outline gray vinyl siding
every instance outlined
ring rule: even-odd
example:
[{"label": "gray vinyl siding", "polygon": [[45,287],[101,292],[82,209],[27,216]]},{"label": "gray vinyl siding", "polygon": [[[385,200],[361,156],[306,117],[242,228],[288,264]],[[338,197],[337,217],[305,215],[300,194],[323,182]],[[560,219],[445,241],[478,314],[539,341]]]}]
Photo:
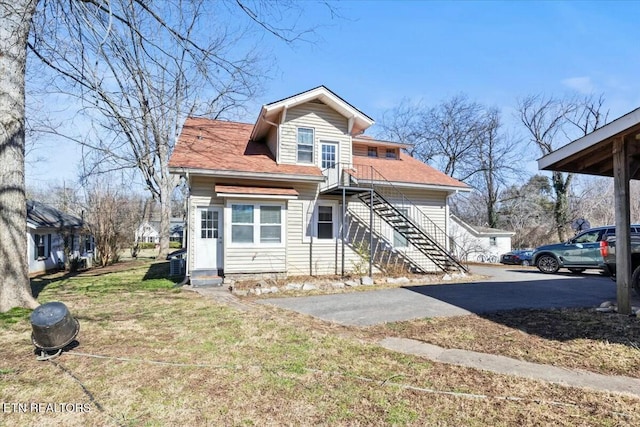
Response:
[{"label": "gray vinyl siding", "polygon": [[297,164],[297,128],[302,127],[314,129],[314,156],[313,163],[318,166],[320,153],[320,141],[328,141],[339,142],[339,162],[347,164],[351,162],[351,138],[347,133],[348,123],[347,119],[324,104],[312,103],[310,102],[287,111],[285,123],[280,126],[280,163]]},{"label": "gray vinyl siding", "polygon": [[[399,207],[401,205],[408,210],[410,218],[417,218],[416,212],[420,211],[432,221],[442,230],[446,232],[447,222],[446,193],[405,188],[400,188],[402,193],[413,205],[406,204],[402,205],[402,198],[387,196],[390,203]],[[437,267],[410,243],[406,247],[394,248],[394,229],[375,213],[373,217],[374,243],[374,250],[378,256],[385,255],[378,252],[380,251],[393,253],[398,251],[406,255],[426,270],[434,272],[438,271]],[[357,199],[350,199],[349,208],[351,221],[348,227],[350,240],[357,242],[365,241],[368,247],[369,239],[368,229],[372,227],[369,218],[369,207]],[[442,239],[438,242],[444,247],[448,246],[446,239]]]},{"label": "gray vinyl siding", "polygon": [[268,133],[267,140],[267,145],[277,162],[279,162],[278,157],[278,128],[274,126],[271,126]]}]

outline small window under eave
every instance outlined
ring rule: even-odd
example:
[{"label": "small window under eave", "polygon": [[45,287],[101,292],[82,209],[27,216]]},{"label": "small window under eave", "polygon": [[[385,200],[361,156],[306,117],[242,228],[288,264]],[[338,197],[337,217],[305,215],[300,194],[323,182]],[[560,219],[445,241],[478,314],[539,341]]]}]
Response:
[{"label": "small window under eave", "polygon": [[390,159],[396,159],[398,158],[397,151],[396,149],[391,148],[387,148],[386,151],[385,158]]}]

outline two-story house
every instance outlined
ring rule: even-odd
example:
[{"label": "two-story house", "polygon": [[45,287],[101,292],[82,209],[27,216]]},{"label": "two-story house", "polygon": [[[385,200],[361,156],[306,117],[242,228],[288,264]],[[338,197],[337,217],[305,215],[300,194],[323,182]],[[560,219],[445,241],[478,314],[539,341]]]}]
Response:
[{"label": "two-story house", "polygon": [[250,124],[195,118],[187,118],[170,161],[170,172],[185,177],[190,188],[188,208],[187,270],[192,280],[197,276],[273,275],[278,276],[389,272],[404,269],[414,272],[435,272],[454,268],[465,269],[456,260],[452,241],[448,236],[448,196],[459,191],[470,191],[466,185],[407,155],[403,144],[375,139],[362,134],[374,123],[372,119],[323,86],[263,106],[255,124]]}]

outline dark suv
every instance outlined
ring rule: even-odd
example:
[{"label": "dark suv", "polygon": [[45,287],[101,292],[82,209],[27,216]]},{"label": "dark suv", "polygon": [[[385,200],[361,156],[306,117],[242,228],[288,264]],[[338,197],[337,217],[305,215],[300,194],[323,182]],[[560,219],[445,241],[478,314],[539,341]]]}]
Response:
[{"label": "dark suv", "polygon": [[[532,256],[533,264],[537,266],[540,271],[544,273],[555,273],[561,268],[567,268],[574,273],[580,273],[587,269],[599,269],[604,270],[604,265],[600,250],[600,241],[615,235],[615,225],[597,227],[584,231],[565,242],[556,244],[546,245],[536,248]],[[631,225],[631,233],[640,232],[640,225]]]}]

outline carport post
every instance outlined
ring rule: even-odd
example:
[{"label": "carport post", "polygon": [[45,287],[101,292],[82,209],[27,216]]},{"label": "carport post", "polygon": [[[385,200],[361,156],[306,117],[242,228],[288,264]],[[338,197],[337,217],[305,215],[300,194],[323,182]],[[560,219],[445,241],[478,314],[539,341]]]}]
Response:
[{"label": "carport post", "polygon": [[632,266],[631,262],[630,239],[630,211],[629,180],[630,182],[629,170],[628,149],[623,137],[619,137],[614,140],[612,154],[613,159],[616,235],[616,276],[618,313],[627,315],[631,313],[630,294],[630,286],[632,274],[631,270]]}]

